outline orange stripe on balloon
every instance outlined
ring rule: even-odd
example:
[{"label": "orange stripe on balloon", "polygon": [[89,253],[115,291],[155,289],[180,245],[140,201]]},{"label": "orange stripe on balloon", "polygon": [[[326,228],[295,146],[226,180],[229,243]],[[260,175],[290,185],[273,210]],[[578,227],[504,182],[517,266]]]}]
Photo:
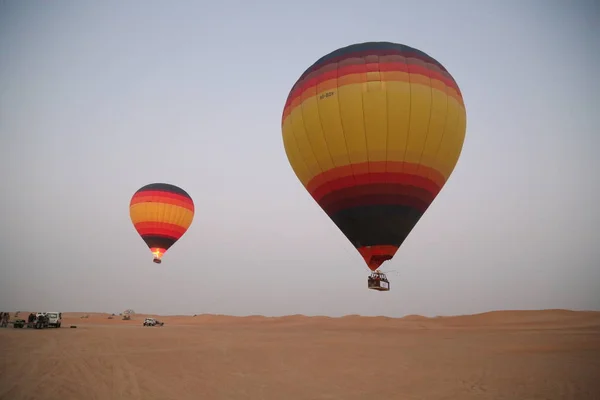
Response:
[{"label": "orange stripe on balloon", "polygon": [[403,72],[407,74],[416,74],[421,75],[429,79],[434,79],[443,82],[446,86],[457,89],[455,82],[442,74],[422,64],[416,64],[400,62],[384,62],[380,63],[365,63],[343,66],[329,71],[323,72],[309,79],[306,79],[297,86],[292,92],[292,98],[299,96],[304,91],[315,86],[322,82],[333,79],[337,79],[349,75],[360,75],[365,76],[367,72]]},{"label": "orange stripe on balloon", "polygon": [[457,84],[447,71],[442,70],[437,66],[423,59],[416,59],[399,55],[377,56],[365,55],[361,57],[348,58],[340,62],[323,64],[322,66],[299,79],[293,90],[300,90],[304,86],[310,85],[313,80],[322,81],[339,77],[340,75],[379,71],[379,72],[396,71],[401,71],[415,73],[419,73],[432,78],[437,79],[458,90]]},{"label": "orange stripe on balloon", "polygon": [[135,194],[131,199],[130,206],[140,203],[148,202],[169,204],[182,207],[192,211],[196,210],[193,201],[189,198],[177,194],[161,191],[143,191]]},{"label": "orange stripe on balloon", "polygon": [[[300,95],[292,99],[285,105],[282,117],[282,123],[291,113],[291,111],[308,99],[315,96],[319,93],[331,91],[344,86],[354,84],[364,83],[372,81],[368,78],[366,74],[355,74],[324,82],[315,87],[309,88]],[[417,83],[437,89],[444,93],[448,96],[453,98],[460,104],[464,106],[463,100],[455,89],[443,85],[445,84],[434,79],[430,81],[429,79],[420,75],[413,74],[409,75],[403,72],[388,72],[380,74],[380,78],[375,81],[388,82],[404,82]]]},{"label": "orange stripe on balloon", "polygon": [[133,198],[140,196],[146,197],[147,196],[153,196],[169,198],[176,199],[189,202],[193,204],[193,202],[190,197],[175,193],[166,191],[154,190],[145,190],[143,191],[139,191],[134,194]]},{"label": "orange stripe on balloon", "polygon": [[171,238],[178,240],[187,230],[187,228],[178,225],[159,222],[140,222],[134,225],[136,229],[140,235],[159,236],[163,236]]},{"label": "orange stripe on balloon", "polygon": [[[462,96],[455,82],[444,74],[421,64],[407,64],[403,62],[388,62],[386,63],[376,63],[368,64],[364,63],[345,66],[324,72],[312,78],[299,81],[288,97],[284,107],[283,120],[296,107],[307,99],[314,96],[318,93],[351,84],[362,83],[375,80],[384,82],[395,81],[416,83],[431,86],[445,92],[450,96],[455,98],[459,103],[463,104]],[[377,79],[369,79],[370,74],[378,72]]]},{"label": "orange stripe on balloon", "polygon": [[412,65],[420,65],[436,72],[448,79],[458,88],[453,78],[445,68],[438,62],[426,54],[407,51],[381,51],[373,49],[357,52],[353,52],[329,59],[325,61],[316,63],[303,73],[294,86],[293,89],[298,87],[303,83],[327,71],[335,70],[339,68],[351,65],[367,65],[369,70],[382,69],[379,67],[375,67],[383,64],[400,63],[407,66]]},{"label": "orange stripe on balloon", "polygon": [[445,183],[445,178],[439,172],[432,168],[412,163],[402,162],[383,161],[379,162],[367,162],[347,165],[330,169],[316,176],[307,183],[306,188],[315,199],[319,199],[330,191],[356,185],[375,183],[383,183],[387,182],[412,185],[424,188],[431,192],[439,192]]}]

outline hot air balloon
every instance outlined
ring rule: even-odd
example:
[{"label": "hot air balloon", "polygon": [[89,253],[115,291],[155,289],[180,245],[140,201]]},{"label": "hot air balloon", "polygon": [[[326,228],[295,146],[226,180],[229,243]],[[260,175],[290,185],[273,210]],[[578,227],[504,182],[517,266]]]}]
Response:
[{"label": "hot air balloon", "polygon": [[314,199],[363,257],[371,273],[367,287],[377,290],[389,291],[389,281],[379,269],[382,263],[392,258],[450,177],[461,152],[466,130],[466,112],[460,89],[450,73],[437,61],[423,52],[405,45],[387,42],[371,42],[351,45],[334,51],[319,59],[302,74],[290,91],[282,114],[282,134],[285,151],[294,173]]},{"label": "hot air balloon", "polygon": [[135,228],[149,248],[154,256],[153,262],[160,264],[163,255],[187,230],[193,221],[194,213],[194,204],[192,199],[186,191],[176,186],[165,183],[154,183],[144,186],[135,192],[130,201],[130,217]]}]

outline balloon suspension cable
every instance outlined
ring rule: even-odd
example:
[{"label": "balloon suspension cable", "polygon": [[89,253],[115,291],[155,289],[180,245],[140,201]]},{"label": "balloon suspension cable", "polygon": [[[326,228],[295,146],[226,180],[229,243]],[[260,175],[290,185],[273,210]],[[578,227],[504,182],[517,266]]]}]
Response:
[{"label": "balloon suspension cable", "polygon": [[400,274],[401,273],[397,270],[391,270],[385,271],[381,270],[380,272],[381,272],[387,275],[391,273],[394,273],[394,275],[399,276]]},{"label": "balloon suspension cable", "polygon": [[[348,243],[343,243],[345,244],[340,244],[340,248],[342,248],[344,252],[345,253],[352,259],[356,259],[357,254],[355,248],[348,247]],[[365,270],[370,273],[373,272],[363,261],[362,265]],[[363,258],[359,256],[360,260],[361,259]]]}]

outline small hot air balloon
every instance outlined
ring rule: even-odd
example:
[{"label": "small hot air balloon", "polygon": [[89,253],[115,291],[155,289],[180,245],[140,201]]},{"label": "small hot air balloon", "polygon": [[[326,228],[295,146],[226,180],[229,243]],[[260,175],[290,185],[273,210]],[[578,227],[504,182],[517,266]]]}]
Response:
[{"label": "small hot air balloon", "polygon": [[141,188],[135,192],[130,201],[130,217],[135,228],[154,255],[154,263],[161,263],[162,256],[176,241],[180,239],[190,226],[193,220],[195,210],[193,200],[186,191],[176,186],[165,183],[152,183]]},{"label": "small hot air balloon", "polygon": [[334,51],[321,58],[305,71],[291,89],[282,115],[282,137],[287,157],[297,177],[314,199],[360,253],[373,274],[369,277],[369,287],[378,290],[389,290],[388,280],[378,269],[382,263],[392,258],[449,178],[461,153],[466,130],[466,113],[460,89],[448,71],[437,61],[423,52],[405,45],[386,42],[372,42],[351,45]]}]

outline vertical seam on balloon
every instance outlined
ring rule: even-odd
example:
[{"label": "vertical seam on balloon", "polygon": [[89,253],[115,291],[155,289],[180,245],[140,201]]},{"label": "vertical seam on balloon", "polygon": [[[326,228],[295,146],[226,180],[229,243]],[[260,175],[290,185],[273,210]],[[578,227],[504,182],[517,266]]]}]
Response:
[{"label": "vertical seam on balloon", "polygon": [[[171,224],[181,227],[183,224],[184,219],[187,214],[188,209],[178,204],[174,207],[172,209],[172,214],[175,214],[169,220]],[[174,241],[175,241],[179,238],[175,239],[174,237]]]},{"label": "vertical seam on balloon", "polygon": [[[187,214],[187,209],[179,205],[174,206],[170,208],[170,216],[169,220],[168,220],[170,224],[178,226],[182,226],[182,222],[184,218]],[[179,238],[175,236],[176,233],[173,234],[172,242],[171,247]]]},{"label": "vertical seam on balloon", "polygon": [[[151,218],[153,219],[149,221],[147,221],[151,223],[150,226],[154,227],[154,218],[156,218],[155,211],[149,207],[148,201],[144,202],[144,209],[145,213],[147,216],[147,218]],[[153,201],[154,199],[153,195],[149,200],[149,201]],[[148,243],[144,240],[145,243],[148,244]]]},{"label": "vertical seam on balloon", "polygon": [[406,69],[408,78],[409,93],[408,112],[408,119],[407,128],[404,146],[404,152],[402,160],[400,165],[402,174],[404,171],[404,165],[406,162],[406,154],[410,136],[411,128],[412,103],[412,86],[410,69],[408,65],[408,55],[407,57],[403,50],[402,52],[404,56]]},{"label": "vertical seam on balloon", "polygon": [[[157,195],[153,194],[149,202],[146,202],[146,208],[152,215],[152,224],[149,226],[152,226],[152,229],[156,229],[156,222],[158,219],[158,212],[156,207],[151,207],[154,203],[156,200],[156,196]],[[148,243],[147,242],[149,248],[150,246],[150,251],[152,251],[152,242]]]},{"label": "vertical seam on balloon", "polygon": [[384,82],[383,75],[381,71],[381,59],[378,55],[378,67],[381,85],[386,99],[386,114],[385,118],[386,124],[386,133],[385,156],[384,183],[386,184],[390,183],[388,175],[388,153],[389,131],[389,98],[388,94],[387,81]]},{"label": "vertical seam on balloon", "polygon": [[190,195],[190,201],[192,204],[192,210],[184,209],[187,210],[183,215],[182,217],[181,224],[183,224],[184,218],[185,215],[189,213],[190,217],[190,219],[189,224],[185,227],[186,231],[190,228],[193,222],[194,217],[195,213],[195,206],[193,200]]},{"label": "vertical seam on balloon", "polygon": [[[298,142],[296,133],[294,129],[293,118],[293,112],[294,108],[292,108],[292,104],[290,101],[290,106],[289,113],[287,117],[290,119],[290,123],[291,135],[297,150],[298,158],[304,165],[309,177],[312,173],[307,161],[301,151]],[[308,183],[315,177],[313,176],[307,180],[306,184],[300,180],[301,179],[297,176],[301,184],[307,188]],[[288,100],[298,83],[298,80],[293,86],[288,95]],[[282,139],[283,137],[283,126],[285,122],[285,118],[282,121]],[[293,165],[291,165],[293,171]],[[285,113],[285,107],[284,110]],[[285,147],[285,141],[284,144]]]},{"label": "vertical seam on balloon", "polygon": [[[178,206],[180,208],[176,211],[178,212],[177,226],[184,228],[186,230],[180,235],[178,235],[174,241],[173,245],[183,236],[191,224],[193,220],[193,213],[190,209],[186,208],[188,207]],[[189,225],[186,226],[184,223],[189,216],[190,222],[189,220]],[[190,199],[191,201],[191,196]]]},{"label": "vertical seam on balloon", "polygon": [[190,195],[190,201],[192,202],[192,206],[191,217],[189,224],[186,228],[186,232],[190,228],[193,222],[195,215],[195,204]]},{"label": "vertical seam on balloon", "polygon": [[[302,124],[304,127],[304,131],[306,135],[306,139],[310,145],[310,150],[317,163],[321,172],[320,175],[322,175],[325,171],[320,162],[313,148],[313,144],[310,140],[308,133],[308,129],[306,129],[306,118],[304,118],[304,100],[300,105],[302,113]],[[321,123],[321,114],[319,111],[319,98],[317,90],[318,85],[315,85],[315,98],[318,118],[319,118],[319,124],[321,127],[321,133],[325,142],[325,146],[329,155],[329,158],[331,158],[331,154],[329,151],[329,146],[327,146],[327,139],[325,139],[325,134],[323,131],[323,126]],[[333,192],[331,184],[329,180],[323,182],[322,186],[329,188],[329,193]],[[327,212],[323,208],[319,202],[317,202],[323,211],[331,218]],[[333,158],[331,162],[333,165]],[[312,192],[311,195],[312,198]]]},{"label": "vertical seam on balloon", "polygon": [[370,167],[369,148],[368,144],[366,124],[365,111],[365,106],[364,97],[365,89],[368,89],[368,79],[367,62],[366,58],[363,56],[360,57],[363,61],[365,69],[364,75],[365,81],[361,86],[361,97],[360,95],[361,103],[362,119],[363,125],[362,123],[364,137],[365,141],[365,146],[367,161],[366,163],[367,167],[367,172],[366,179],[369,184],[371,182],[370,173]]},{"label": "vertical seam on balloon", "polygon": [[[459,153],[458,153],[455,161],[448,172],[448,176],[445,178],[445,182],[449,179],[457,164],[460,157],[460,152],[461,154],[463,145],[461,143],[460,148]],[[457,119],[456,123],[455,132],[458,132],[458,129],[457,129],[460,124],[460,120],[461,108],[459,108],[459,112],[457,115]],[[464,110],[465,116],[466,119],[466,111],[463,104],[459,104],[459,106],[463,107],[462,110]],[[463,139],[463,144],[464,142],[464,137]],[[465,133],[466,135],[466,130]]]},{"label": "vertical seam on balloon", "polygon": [[320,102],[318,94],[319,94],[318,89],[317,91],[318,85],[317,83],[316,88],[317,92],[315,97],[317,114],[322,136],[325,143],[326,148],[332,164],[335,167],[333,168],[337,167],[334,161],[330,151],[326,136],[325,131],[323,127],[320,110],[319,106]]},{"label": "vertical seam on balloon", "polygon": [[[179,211],[181,215],[179,220],[178,222],[178,226],[182,227],[183,233],[179,234],[176,240],[177,241],[182,238],[182,237],[187,231],[191,226],[193,222],[194,214],[190,209],[181,207],[183,208]],[[183,223],[186,222],[187,220],[187,223]]]},{"label": "vertical seam on balloon", "polygon": [[[161,230],[165,230],[167,221],[171,221],[173,219],[174,207],[167,203],[164,203],[163,208],[163,217],[161,220]],[[169,196],[170,196],[172,192],[169,192]],[[167,249],[165,247],[165,253]]]},{"label": "vertical seam on balloon", "polygon": [[316,162],[319,169],[321,175],[324,171],[324,170],[320,163],[318,158],[315,153],[313,147],[313,143],[311,142],[305,122],[304,106],[304,102],[303,100],[300,104],[300,108],[302,116],[302,125],[303,125],[307,141],[308,141],[310,150]]},{"label": "vertical seam on balloon", "polygon": [[[173,207],[168,203],[163,203],[163,218],[161,218],[161,231],[164,231],[166,228],[166,224],[170,221],[171,221],[173,217],[174,207]],[[169,192],[169,196],[170,196],[172,192]],[[165,237],[164,234],[161,236]],[[165,251],[167,250],[166,248]]]},{"label": "vertical seam on balloon", "polygon": [[192,210],[190,210],[190,219],[189,223],[186,228],[186,231],[190,228],[193,222],[195,214],[195,205],[192,198],[190,196],[190,200],[192,204]]},{"label": "vertical seam on balloon", "polygon": [[155,200],[155,196],[153,195],[148,201],[144,203],[144,207],[147,213],[148,217],[152,217],[151,224],[152,228],[154,228],[156,223],[154,222],[158,216],[156,214],[156,210],[150,207],[151,203],[149,202],[153,202]]},{"label": "vertical seam on balloon", "polygon": [[[180,227],[184,227],[183,221],[184,222],[187,215],[188,215],[189,209],[180,205],[176,205],[172,210],[175,215],[173,219],[169,221],[174,225]],[[173,242],[171,245],[172,246],[176,243],[183,234],[179,235],[178,233],[174,233]]]},{"label": "vertical seam on balloon", "polygon": [[[431,123],[431,119],[433,111],[433,99],[434,101],[433,88],[431,74],[432,70],[427,67],[428,73],[428,77],[430,81],[429,83],[430,91],[430,108],[428,124],[426,133],[425,138],[417,166],[416,172],[417,176],[420,169],[423,156],[425,150],[427,146],[427,142],[429,134]],[[426,62],[425,62],[423,63],[427,65],[432,65]]]},{"label": "vertical seam on balloon", "polygon": [[[389,130],[389,117],[388,112],[389,114],[388,96],[386,83],[383,79],[383,74],[381,71],[381,57],[377,54],[377,64],[380,82],[381,89],[382,89],[385,95],[386,101],[386,106],[385,108],[386,112],[385,116],[386,132],[385,155],[384,184],[391,183],[387,173],[388,169],[388,153],[387,148],[388,150]],[[386,229],[386,233],[389,233],[389,230]]]},{"label": "vertical seam on balloon", "polygon": [[[318,168],[320,172],[311,176],[311,177],[307,182],[305,186],[308,190],[307,185],[316,177],[323,173],[323,171],[315,154],[312,148],[312,144],[310,140],[306,131],[306,127],[304,123],[304,119],[303,106],[304,101],[301,101],[297,107],[300,107],[300,111],[302,116],[302,124],[304,128],[306,139],[309,145],[309,149],[316,162]],[[314,174],[308,166],[309,165],[305,157],[300,150],[293,122],[293,111],[292,109],[287,117],[291,119],[290,123],[294,140],[298,149],[298,154],[305,164],[309,174]],[[311,194],[309,190],[309,194],[312,198],[312,192]],[[292,93],[290,90],[290,94]]]},{"label": "vertical seam on balloon", "polygon": [[[193,212],[189,209],[187,207],[179,206],[181,209],[178,210],[178,214],[177,225],[181,227],[185,227],[184,222],[185,221],[187,216],[189,215],[192,219],[191,219],[189,224],[186,228],[185,226],[186,231],[191,225],[192,220],[193,222]],[[193,205],[193,203],[191,197],[189,197],[189,198]],[[177,238],[178,241],[183,234]]]},{"label": "vertical seam on balloon", "polygon": [[[440,151],[440,148],[444,139],[444,135],[446,134],[446,126],[448,123],[448,87],[444,82],[444,92],[446,95],[446,112],[444,116],[444,128],[442,131],[442,135],[435,151],[435,155],[434,155],[433,159],[437,164],[437,158]],[[429,171],[427,171],[427,175],[424,177],[429,178],[432,170],[434,170],[439,173],[439,171],[435,169],[436,168],[432,165]]]},{"label": "vertical seam on balloon", "polygon": [[[320,101],[318,95],[319,93],[318,90],[315,97],[317,114],[322,136],[329,156],[334,169],[337,167],[334,161],[330,151],[326,137],[325,131],[323,127],[320,110],[319,105]],[[331,185],[330,180],[328,180],[323,183],[329,188],[331,194],[333,192],[333,188]],[[322,210],[331,218],[325,209]],[[321,173],[325,172],[323,169]],[[306,131],[306,124],[305,129]],[[303,121],[304,123],[304,118]]]},{"label": "vertical seam on balloon", "polygon": [[[193,215],[189,209],[187,208],[182,207],[178,210],[179,216],[179,217],[177,221],[177,225],[182,228],[187,230],[191,224],[193,220]],[[178,240],[183,234],[176,239]],[[188,226],[186,222],[190,222]]]},{"label": "vertical seam on balloon", "polygon": [[[164,221],[166,217],[166,205],[163,200],[164,194],[161,197],[161,193],[159,191],[157,206],[158,204],[158,212],[159,216],[157,222],[157,232],[161,232],[164,227]],[[164,241],[161,242],[163,242],[159,247],[164,249]],[[155,235],[162,239],[162,235],[159,233]]]},{"label": "vertical seam on balloon", "polygon": [[[353,161],[350,154],[349,149],[347,142],[346,133],[344,126],[344,120],[342,116],[340,100],[341,98],[340,92],[339,77],[340,64],[338,61],[336,64],[336,83],[338,111],[342,129],[342,134],[343,134],[346,151],[354,185],[357,185],[357,180]],[[352,246],[356,248],[356,244],[349,240]]]},{"label": "vertical seam on balloon", "polygon": [[[157,195],[157,200],[158,220],[157,218],[156,223],[157,231],[161,232],[160,231],[161,228],[162,230],[162,222],[165,218],[165,203],[162,202],[162,199],[159,192],[158,197]],[[163,246],[159,246],[157,247],[164,248],[164,246]],[[160,234],[156,234],[156,236],[161,236]]]},{"label": "vertical seam on balloon", "polygon": [[[448,125],[448,105],[449,101],[448,96],[448,86],[444,81],[444,90],[446,94],[446,114],[444,117],[444,128],[442,131],[442,135],[435,151],[435,155],[432,157],[437,165],[437,159],[440,153],[440,148],[442,147],[442,143],[446,134],[446,128]],[[432,171],[439,173],[441,172],[432,165],[432,166],[425,177],[429,179]],[[441,186],[440,189],[441,191]]]},{"label": "vertical seam on balloon", "polygon": [[[171,222],[171,224],[175,225],[180,227],[183,226],[183,222],[188,214],[188,208],[180,204],[178,204],[173,210],[175,216]],[[174,234],[174,241],[176,241],[179,239],[175,235],[177,235],[175,232]]]},{"label": "vertical seam on balloon", "polygon": [[[309,147],[316,161],[320,171],[320,174],[323,174],[325,171],[319,162],[319,159],[317,158],[313,148],[313,144],[309,137],[307,128],[305,122],[304,106],[304,100],[300,105],[302,113],[302,125],[303,125],[307,140],[310,145]],[[327,187],[331,190],[331,186],[329,181],[326,181],[322,184]],[[318,101],[317,85],[315,87],[315,101],[319,102]],[[326,140],[324,138],[327,148],[329,154],[329,149],[328,149]],[[318,102],[316,105],[318,113]],[[320,113],[319,115],[319,124],[320,122]],[[316,203],[320,206],[318,202]],[[311,195],[312,198],[312,192]]]},{"label": "vertical seam on balloon", "polygon": [[[292,121],[290,120],[291,137],[292,137],[294,144],[295,145],[297,150],[298,158],[304,165],[310,177],[311,172],[309,167],[300,150],[294,130]],[[297,178],[299,179],[301,184],[306,187],[306,185],[301,181],[299,177]],[[292,118],[292,116],[291,111],[287,118]],[[310,181],[310,178],[306,183],[307,185]],[[293,166],[292,164],[292,168],[293,170]]]},{"label": "vertical seam on balloon", "polygon": [[350,169],[354,183],[355,185],[357,181],[355,175],[353,162],[350,155],[346,135],[346,131],[344,125],[344,121],[342,117],[341,107],[340,100],[341,98],[339,80],[339,75],[340,63],[336,61],[336,83],[337,99],[338,113],[341,126],[342,130],[342,134],[344,141],[345,147]]},{"label": "vertical seam on balloon", "polygon": [[[441,175],[442,175],[443,181],[439,191],[441,191],[441,190],[449,178],[450,174],[447,177],[443,175],[443,174],[441,170],[443,168],[439,168],[441,169],[436,171],[437,172]],[[438,148],[438,150],[436,154],[436,161],[438,155],[439,157],[439,153],[442,147],[443,141],[443,137],[441,141],[440,139],[440,144]],[[460,112],[460,108],[457,111],[457,116],[455,124],[454,130],[456,130],[456,128],[459,124],[459,120],[458,113]],[[444,137],[445,137],[446,131],[445,129],[444,133]],[[460,107],[460,103],[459,106]]]},{"label": "vertical seam on balloon", "polygon": [[[158,199],[157,197],[158,203],[158,211],[159,217],[157,221],[157,227],[159,231],[163,228],[163,222],[165,218],[166,211],[165,208],[165,204],[162,200],[159,193]],[[159,246],[164,249],[164,242],[162,246]],[[157,236],[161,236],[163,235],[157,234]]]}]

